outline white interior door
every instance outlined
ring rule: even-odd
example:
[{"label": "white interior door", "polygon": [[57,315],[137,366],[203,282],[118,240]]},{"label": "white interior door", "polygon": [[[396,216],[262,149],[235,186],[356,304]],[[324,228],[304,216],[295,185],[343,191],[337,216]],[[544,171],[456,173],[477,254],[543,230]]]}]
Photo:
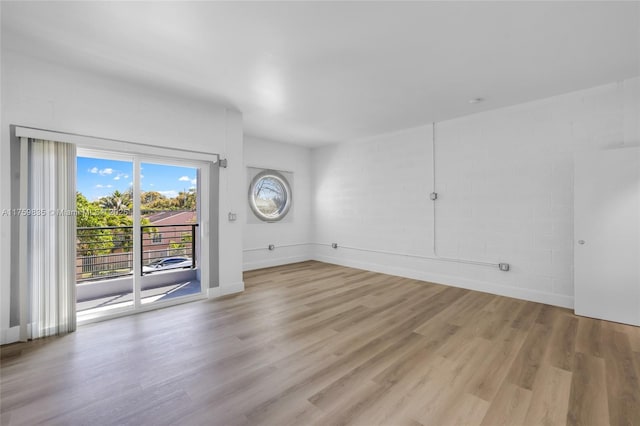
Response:
[{"label": "white interior door", "polygon": [[575,247],[574,255],[575,277],[575,314],[640,326],[640,148],[625,148],[581,155],[576,158],[575,171],[574,227]]}]

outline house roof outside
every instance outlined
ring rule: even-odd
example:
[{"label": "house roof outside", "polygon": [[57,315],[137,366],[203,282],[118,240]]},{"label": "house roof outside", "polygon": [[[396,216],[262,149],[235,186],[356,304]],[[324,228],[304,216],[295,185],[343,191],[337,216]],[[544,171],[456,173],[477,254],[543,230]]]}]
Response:
[{"label": "house roof outside", "polygon": [[193,224],[198,223],[197,211],[165,211],[163,212],[157,212],[142,216],[146,218],[154,225],[176,225]]}]

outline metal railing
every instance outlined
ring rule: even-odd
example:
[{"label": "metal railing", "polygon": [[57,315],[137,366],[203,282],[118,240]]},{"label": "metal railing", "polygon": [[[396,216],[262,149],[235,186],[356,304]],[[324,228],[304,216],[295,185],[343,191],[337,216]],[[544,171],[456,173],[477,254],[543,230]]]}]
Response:
[{"label": "metal railing", "polygon": [[[77,227],[76,283],[126,276],[133,274],[133,226],[110,226],[108,227]],[[181,224],[179,225],[145,225],[140,227],[139,242],[142,248],[141,265],[144,274],[173,268],[169,265],[161,265],[165,259],[180,257],[186,259],[176,266],[180,268],[196,268],[196,241],[198,224]]]}]

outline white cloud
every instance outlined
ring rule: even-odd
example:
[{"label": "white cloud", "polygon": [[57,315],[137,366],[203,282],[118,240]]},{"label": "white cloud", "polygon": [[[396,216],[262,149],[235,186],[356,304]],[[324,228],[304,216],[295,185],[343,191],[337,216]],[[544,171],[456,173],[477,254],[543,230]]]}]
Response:
[{"label": "white cloud", "polygon": [[107,185],[98,184],[94,187],[99,188],[112,188],[113,186],[109,184]]},{"label": "white cloud", "polygon": [[114,180],[120,180],[121,176],[122,175],[118,175],[114,177]]},{"label": "white cloud", "polygon": [[[115,172],[116,172],[114,169],[110,168],[99,169],[99,168],[95,166],[87,170],[90,173],[94,174],[98,174],[102,176],[106,176],[111,175]],[[121,172],[116,175],[120,176],[124,176]]]},{"label": "white cloud", "polygon": [[166,190],[164,191],[157,191],[161,194],[169,198],[173,198],[177,196],[178,195],[178,191],[176,190]]},{"label": "white cloud", "polygon": [[197,181],[197,178],[192,178],[194,179],[187,177],[189,176],[183,176],[178,179],[180,181],[189,182],[193,185],[195,185]]}]

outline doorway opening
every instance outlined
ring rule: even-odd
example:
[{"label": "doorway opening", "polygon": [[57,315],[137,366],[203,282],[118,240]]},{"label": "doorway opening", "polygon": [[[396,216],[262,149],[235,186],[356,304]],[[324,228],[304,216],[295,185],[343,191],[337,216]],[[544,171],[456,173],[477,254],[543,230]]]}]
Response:
[{"label": "doorway opening", "polygon": [[208,164],[194,161],[170,160],[141,155],[78,149],[77,161],[77,212],[76,301],[77,314],[79,322],[109,315],[135,312],[155,306],[159,307],[203,297],[202,272],[209,267],[203,255],[202,219],[207,212],[202,199],[202,174],[208,174]]}]

